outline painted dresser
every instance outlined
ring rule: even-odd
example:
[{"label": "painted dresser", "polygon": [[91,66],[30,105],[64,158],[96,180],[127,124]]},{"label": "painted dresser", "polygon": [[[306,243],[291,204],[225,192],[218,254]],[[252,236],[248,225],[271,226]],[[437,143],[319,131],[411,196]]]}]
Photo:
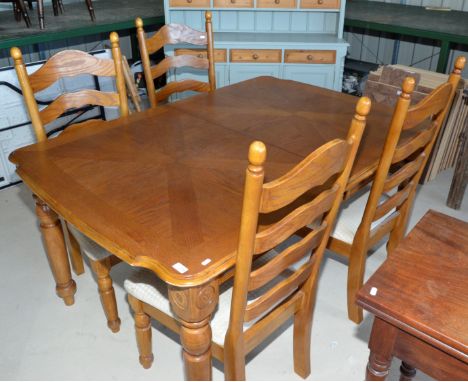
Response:
[{"label": "painted dresser", "polygon": [[[343,69],[348,43],[342,39],[344,18],[345,0],[165,0],[165,13],[166,23],[176,23],[188,25],[195,29],[204,30],[204,10],[212,10],[215,48],[217,86],[221,87],[255,77],[266,75],[298,81],[341,91]],[[181,68],[169,73],[168,80],[195,78],[206,81],[207,73]],[[203,55],[207,52],[180,46],[170,46],[165,48],[166,55],[183,54]]]}]

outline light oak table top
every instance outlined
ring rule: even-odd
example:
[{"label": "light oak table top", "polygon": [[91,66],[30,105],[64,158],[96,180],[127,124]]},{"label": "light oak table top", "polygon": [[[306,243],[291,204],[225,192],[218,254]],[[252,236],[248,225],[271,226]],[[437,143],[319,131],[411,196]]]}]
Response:
[{"label": "light oak table top", "polygon": [[[99,129],[85,129],[39,144],[35,144],[15,151],[9,159],[18,166],[17,172],[34,193],[67,221],[79,228],[85,234],[129,264],[148,268],[168,283],[177,286],[197,286],[215,278],[234,264],[239,230],[244,179],[249,144],[254,140],[264,140],[268,150],[266,181],[280,176],[312,151],[329,140],[346,136],[357,101],[355,97],[301,83],[265,77],[261,77],[241,83],[106,123]],[[383,106],[373,106],[352,176],[352,182],[366,176],[376,168],[393,111]]]}]

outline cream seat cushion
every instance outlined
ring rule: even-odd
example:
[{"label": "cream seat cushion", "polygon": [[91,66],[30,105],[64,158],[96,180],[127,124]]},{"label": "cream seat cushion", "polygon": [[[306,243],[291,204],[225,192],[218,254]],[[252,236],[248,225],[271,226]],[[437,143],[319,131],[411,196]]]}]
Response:
[{"label": "cream seat cushion", "polygon": [[81,250],[86,256],[95,261],[98,261],[110,256],[112,256],[112,254],[89,238],[83,234],[71,224],[67,222],[67,227],[68,225],[69,230],[75,238],[79,244]]},{"label": "cream seat cushion", "polygon": [[[167,285],[151,272],[146,270],[138,270],[124,281],[124,287],[128,293],[140,300],[154,307],[169,316],[175,317],[171,309],[167,289]],[[233,285],[232,280],[229,281],[220,286],[218,307],[213,316],[211,321],[212,337],[212,341],[217,344],[223,347],[224,339],[229,324],[229,320]],[[285,271],[270,283],[276,283],[282,279],[287,278],[293,271],[298,269],[307,261],[307,257]],[[277,250],[272,250],[260,257],[254,262],[253,267],[257,268],[264,264],[278,254]],[[255,291],[248,293],[249,303],[258,298],[272,286],[268,284]],[[253,325],[255,321],[244,324],[244,331]]]},{"label": "cream seat cushion", "polygon": [[[354,239],[354,237],[361,222],[370,192],[370,188],[366,188],[364,191],[359,193],[343,203],[336,219],[335,227],[331,235],[332,237],[347,243],[352,244]],[[394,210],[393,210],[384,216],[371,224],[371,230],[377,226],[389,216]],[[392,195],[387,194],[383,194],[380,201],[381,204]]]}]

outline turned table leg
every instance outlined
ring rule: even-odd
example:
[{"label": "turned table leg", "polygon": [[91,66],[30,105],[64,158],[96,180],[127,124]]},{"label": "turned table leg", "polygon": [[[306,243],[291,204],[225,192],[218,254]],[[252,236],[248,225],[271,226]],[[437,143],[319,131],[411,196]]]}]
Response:
[{"label": "turned table leg", "polygon": [[71,276],[70,266],[67,254],[61,223],[56,213],[50,209],[48,205],[35,196],[36,202],[36,213],[38,217],[46,249],[46,252],[56,284],[56,289],[58,296],[62,298],[66,305],[73,305],[74,301],[74,295],[76,291],[76,285]]},{"label": "turned table leg", "polygon": [[218,302],[219,293],[217,282],[212,282],[200,286],[188,288],[177,288],[169,285],[169,297],[173,311],[177,314],[181,324],[180,336],[183,349],[183,355],[185,366],[186,378],[189,380],[212,380],[211,352],[211,339],[212,341],[210,322],[211,316]]},{"label": "turned table leg", "polygon": [[370,354],[366,372],[366,380],[371,381],[382,381],[386,379],[390,368],[393,356],[393,351],[398,329],[375,316],[369,344]]}]

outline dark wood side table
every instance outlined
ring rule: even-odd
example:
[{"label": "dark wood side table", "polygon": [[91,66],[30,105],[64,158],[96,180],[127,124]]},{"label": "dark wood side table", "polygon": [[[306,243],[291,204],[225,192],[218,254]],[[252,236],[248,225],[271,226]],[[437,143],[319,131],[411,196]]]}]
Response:
[{"label": "dark wood side table", "polygon": [[468,380],[468,223],[434,211],[429,211],[385,262],[367,282],[357,295],[357,304],[375,315],[371,336],[369,342],[370,354],[366,374],[366,380],[385,380],[394,356],[402,360],[401,380],[411,380],[418,368],[437,380]]}]

